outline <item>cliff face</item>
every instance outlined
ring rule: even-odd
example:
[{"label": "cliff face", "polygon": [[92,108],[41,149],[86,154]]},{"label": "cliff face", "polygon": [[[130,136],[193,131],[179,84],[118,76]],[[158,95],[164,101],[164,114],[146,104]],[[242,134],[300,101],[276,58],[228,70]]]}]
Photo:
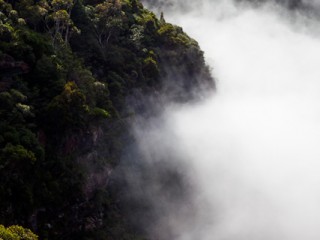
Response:
[{"label": "cliff face", "polygon": [[0,130],[0,224],[19,224],[32,228],[44,239],[137,239],[144,234],[132,226],[128,219],[129,212],[122,207],[119,198],[118,183],[114,184],[110,183],[110,176],[117,165],[126,146],[135,141],[130,135],[127,123],[139,114],[156,116],[157,109],[149,106],[147,98],[165,102],[183,102],[193,100],[202,88],[214,88],[214,83],[197,42],[186,35],[181,28],[168,23],[161,16],[160,20],[137,0],[79,1],[66,0],[18,1],[0,1]]}]

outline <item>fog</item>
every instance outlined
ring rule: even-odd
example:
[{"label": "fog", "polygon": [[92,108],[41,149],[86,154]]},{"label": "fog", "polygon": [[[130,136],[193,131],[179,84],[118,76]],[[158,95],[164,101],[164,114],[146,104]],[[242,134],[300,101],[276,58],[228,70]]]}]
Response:
[{"label": "fog", "polygon": [[[172,239],[187,240],[191,239],[212,240],[320,240],[320,49],[319,23],[309,13],[296,10],[291,12],[273,3],[253,7],[246,3],[236,4],[229,0],[195,3],[186,11],[176,11],[174,3],[169,10],[164,8],[166,21],[182,26],[187,33],[198,41],[205,54],[208,63],[217,82],[217,91],[202,102],[188,105],[168,105],[160,118],[155,122],[151,120],[135,125],[135,135],[139,141],[139,152],[152,164],[170,155],[170,160],[185,167],[185,173],[192,186],[192,204],[188,204],[189,210],[188,214],[177,214],[168,201],[169,210],[163,212],[167,217],[164,220],[159,212],[159,221],[155,221],[150,233],[156,239],[168,239],[161,234],[169,230],[174,232]],[[310,6],[318,1],[302,1]],[[155,193],[154,203],[159,199]]]}]

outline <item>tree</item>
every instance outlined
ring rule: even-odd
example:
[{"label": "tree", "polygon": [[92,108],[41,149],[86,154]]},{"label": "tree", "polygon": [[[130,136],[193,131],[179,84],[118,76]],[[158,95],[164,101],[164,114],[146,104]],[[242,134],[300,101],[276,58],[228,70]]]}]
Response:
[{"label": "tree", "polygon": [[106,1],[96,5],[93,9],[93,16],[94,32],[97,40],[101,48],[103,49],[107,46],[109,42],[111,37],[117,33],[122,27],[122,18],[121,5],[118,0],[114,2],[110,1]]},{"label": "tree", "polygon": [[51,2],[52,10],[51,15],[49,15],[53,20],[54,21],[54,25],[51,31],[53,38],[54,44],[60,37],[66,43],[68,43],[70,36],[73,32],[79,32],[79,31],[76,27],[71,19],[71,11],[74,5],[74,1],[72,0],[54,0]]}]

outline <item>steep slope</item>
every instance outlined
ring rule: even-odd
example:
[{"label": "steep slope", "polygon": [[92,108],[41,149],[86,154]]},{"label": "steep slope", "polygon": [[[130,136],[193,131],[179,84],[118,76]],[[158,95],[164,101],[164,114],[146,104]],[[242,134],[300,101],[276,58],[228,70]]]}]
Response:
[{"label": "steep slope", "polygon": [[31,228],[43,239],[136,239],[144,233],[136,230],[128,220],[128,212],[123,208],[119,199],[119,185],[110,183],[110,175],[118,164],[126,145],[133,141],[128,130],[128,123],[139,114],[155,116],[158,109],[153,109],[148,100],[179,102],[194,100],[197,92],[205,88],[214,88],[214,83],[197,42],[186,35],[182,29],[166,22],[163,17],[159,19],[135,0],[81,1],[64,0],[18,1],[0,1],[0,166],[0,223],[5,225],[18,224]]}]

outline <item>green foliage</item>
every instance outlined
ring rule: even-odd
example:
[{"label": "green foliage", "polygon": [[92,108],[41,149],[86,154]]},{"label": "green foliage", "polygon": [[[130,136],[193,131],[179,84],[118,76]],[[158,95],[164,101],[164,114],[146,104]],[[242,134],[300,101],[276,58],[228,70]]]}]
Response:
[{"label": "green foliage", "polygon": [[55,96],[62,90],[65,83],[65,79],[63,79],[62,70],[61,72],[62,67],[59,60],[55,55],[48,56],[44,54],[36,63],[34,69],[32,73],[32,77],[27,79],[29,80],[31,86],[34,86],[34,90],[38,90],[41,98],[42,103],[46,104]]},{"label": "green foliage", "polygon": [[38,236],[35,234],[30,230],[17,225],[9,226],[11,227],[6,228],[2,225],[0,225],[0,239],[5,240],[38,240]]},{"label": "green foliage", "polygon": [[69,82],[65,84],[63,92],[59,95],[55,97],[47,107],[47,113],[49,118],[53,122],[49,122],[51,126],[55,126],[54,130],[55,129],[75,128],[82,127],[85,123],[86,116],[89,114],[89,108],[86,103],[86,99],[85,95],[81,92],[75,82]]},{"label": "green foliage", "polygon": [[166,42],[166,44],[176,46],[182,46],[189,47],[193,45],[198,46],[197,42],[189,37],[183,32],[181,28],[173,25],[169,23],[164,23],[158,30],[157,32],[159,36],[161,41]]},{"label": "green foliage", "polygon": [[29,45],[32,49],[36,58],[37,59],[41,58],[44,54],[48,54],[52,53],[52,49],[50,43],[49,45],[48,39],[47,37],[43,35],[33,31],[29,31],[23,28],[18,30],[19,37],[24,44]]},{"label": "green foliage", "polygon": [[152,33],[157,29],[158,25],[158,20],[155,15],[155,14],[149,11],[145,10],[141,12],[141,14],[136,17],[137,22],[139,25],[143,25],[145,28],[149,33]]},{"label": "green foliage", "polygon": [[3,225],[0,225],[0,239],[7,240],[15,240],[16,238],[12,232],[7,230]]},{"label": "green foliage", "polygon": [[[22,146],[20,145],[13,145],[10,143],[9,143],[1,150],[1,154],[0,155],[3,160],[7,159],[8,162],[15,161],[27,161],[32,162],[36,161],[36,159],[35,154],[31,151],[29,151]],[[5,166],[4,164],[3,168]]]},{"label": "green foliage", "polygon": [[117,36],[118,32],[121,31],[123,19],[122,17],[121,6],[120,4],[115,4],[113,1],[107,0],[91,8],[88,15],[91,15],[95,36],[101,48],[105,48],[108,43]]},{"label": "green foliage", "polygon": [[95,116],[93,117],[109,118],[110,118],[110,114],[104,109],[103,109],[96,107],[95,108],[91,110],[91,115]]},{"label": "green foliage", "polygon": [[149,56],[143,60],[143,71],[144,75],[147,79],[152,80],[152,79],[157,80],[157,76],[159,75],[159,68],[157,62],[152,56]]}]

